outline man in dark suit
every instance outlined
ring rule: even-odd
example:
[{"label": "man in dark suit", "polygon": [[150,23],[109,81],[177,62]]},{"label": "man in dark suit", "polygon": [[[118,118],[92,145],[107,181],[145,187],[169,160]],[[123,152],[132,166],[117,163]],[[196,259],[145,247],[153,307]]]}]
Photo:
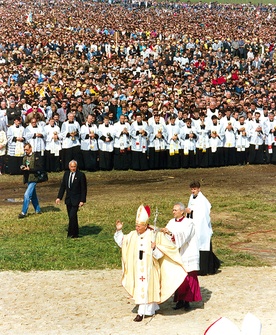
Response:
[{"label": "man in dark suit", "polygon": [[69,162],[69,171],[65,171],[58,194],[56,201],[56,204],[59,204],[66,190],[65,202],[69,219],[68,233],[67,238],[78,238],[79,236],[78,218],[77,214],[79,207],[82,207],[86,201],[87,187],[87,183],[85,174],[77,169],[77,161],[73,160]]}]

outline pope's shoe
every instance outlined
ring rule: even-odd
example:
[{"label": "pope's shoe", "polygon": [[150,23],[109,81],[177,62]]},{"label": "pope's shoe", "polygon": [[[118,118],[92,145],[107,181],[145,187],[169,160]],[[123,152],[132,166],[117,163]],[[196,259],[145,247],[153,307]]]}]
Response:
[{"label": "pope's shoe", "polygon": [[137,315],[133,320],[133,321],[137,322],[141,322],[143,320],[143,316],[142,316],[138,314]]}]

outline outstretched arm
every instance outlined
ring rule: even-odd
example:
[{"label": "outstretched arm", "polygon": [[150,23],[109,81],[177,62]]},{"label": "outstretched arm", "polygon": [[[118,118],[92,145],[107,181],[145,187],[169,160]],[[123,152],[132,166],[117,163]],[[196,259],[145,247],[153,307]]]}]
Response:
[{"label": "outstretched arm", "polygon": [[117,232],[121,230],[122,230],[123,224],[119,219],[116,221],[116,230]]},{"label": "outstretched arm", "polygon": [[119,247],[122,247],[123,239],[124,236],[122,231],[123,223],[119,220],[117,220],[116,223],[116,231],[114,235],[114,239],[116,243],[117,243]]}]

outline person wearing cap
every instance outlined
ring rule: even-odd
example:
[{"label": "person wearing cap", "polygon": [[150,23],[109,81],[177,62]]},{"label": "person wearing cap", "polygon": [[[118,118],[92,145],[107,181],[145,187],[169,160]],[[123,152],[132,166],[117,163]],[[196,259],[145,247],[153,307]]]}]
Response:
[{"label": "person wearing cap", "polygon": [[137,211],[136,218],[136,228],[128,234],[124,234],[122,230],[124,224],[119,220],[116,221],[116,231],[114,235],[114,239],[118,246],[122,248],[122,261],[123,271],[122,284],[126,290],[134,300],[138,306],[138,313],[133,321],[138,322],[142,321],[144,316],[152,316],[159,309],[158,305],[166,300],[171,296],[184,280],[186,275],[178,249],[162,232],[157,232],[149,226],[150,209],[148,206],[140,205]]},{"label": "person wearing cap", "polygon": [[183,203],[178,202],[173,205],[173,217],[164,228],[160,230],[167,235],[165,236],[178,247],[187,275],[182,283],[176,291],[174,295],[174,302],[176,302],[175,310],[183,308],[186,310],[190,310],[190,302],[202,300],[199,284],[197,276],[197,272],[199,269],[199,252],[198,241],[195,232],[195,226],[193,220],[185,217],[185,207]]},{"label": "person wearing cap", "polygon": [[187,213],[187,217],[193,220],[195,227],[195,234],[198,241],[198,245],[200,253],[200,269],[198,273],[200,275],[215,274],[221,265],[219,260],[212,251],[212,246],[211,239],[213,232],[211,223],[211,219],[210,215],[211,205],[207,198],[202,194],[199,181],[194,181],[190,183],[191,195],[189,199],[188,205],[185,211]]}]

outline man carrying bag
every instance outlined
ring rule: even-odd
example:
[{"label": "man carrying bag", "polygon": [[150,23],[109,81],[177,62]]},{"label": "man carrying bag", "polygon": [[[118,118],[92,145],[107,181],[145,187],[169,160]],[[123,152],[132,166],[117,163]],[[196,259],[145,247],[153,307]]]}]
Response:
[{"label": "man carrying bag", "polygon": [[[23,158],[23,163],[20,167],[23,172],[23,176],[24,184],[28,183],[27,184],[27,188],[24,195],[22,210],[18,217],[19,219],[26,218],[27,214],[30,201],[31,201],[34,207],[36,214],[41,214],[41,210],[36,192],[36,185],[38,182],[42,182],[38,176],[42,170],[42,166],[40,158],[35,155],[32,150],[32,146],[27,142],[24,147],[25,156]],[[44,180],[46,179],[44,174]]]}]

